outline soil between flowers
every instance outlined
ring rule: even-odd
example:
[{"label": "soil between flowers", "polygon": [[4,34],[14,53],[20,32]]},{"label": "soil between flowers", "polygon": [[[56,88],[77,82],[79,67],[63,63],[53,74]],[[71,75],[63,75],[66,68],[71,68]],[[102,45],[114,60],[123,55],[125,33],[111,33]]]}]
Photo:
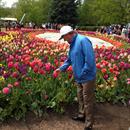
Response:
[{"label": "soil between flowers", "polygon": [[[31,113],[28,113],[25,121],[17,121],[13,119],[9,119],[9,120],[5,122],[0,124],[0,130],[83,130],[84,128],[84,123],[80,122],[73,121],[71,118],[71,116],[75,114],[77,111],[78,105],[76,104],[72,104],[74,105],[70,105],[66,106],[66,109],[64,114],[59,114],[55,112],[51,111],[48,111],[46,115],[40,118],[38,118]],[[120,105],[113,105],[106,103],[105,104],[97,103],[95,107],[95,122],[93,130],[129,130],[130,128],[130,106],[128,107],[127,107]]]}]

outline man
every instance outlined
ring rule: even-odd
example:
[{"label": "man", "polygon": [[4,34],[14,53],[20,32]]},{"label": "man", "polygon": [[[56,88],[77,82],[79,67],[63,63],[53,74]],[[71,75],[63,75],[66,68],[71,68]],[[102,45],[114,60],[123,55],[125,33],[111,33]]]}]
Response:
[{"label": "man", "polygon": [[59,39],[63,39],[62,38],[70,44],[70,47],[67,60],[64,62],[65,63],[53,72],[58,73],[61,71],[65,71],[70,65],[72,65],[74,77],[76,82],[78,85],[77,89],[77,93],[79,104],[79,111],[78,115],[72,118],[73,119],[79,121],[85,121],[85,126],[84,130],[92,130],[93,122],[93,116],[94,98],[94,94],[96,75],[96,69],[95,58],[93,48],[91,42],[88,38],[84,36],[79,34],[75,31],[69,26],[63,26],[60,30],[61,38]]}]

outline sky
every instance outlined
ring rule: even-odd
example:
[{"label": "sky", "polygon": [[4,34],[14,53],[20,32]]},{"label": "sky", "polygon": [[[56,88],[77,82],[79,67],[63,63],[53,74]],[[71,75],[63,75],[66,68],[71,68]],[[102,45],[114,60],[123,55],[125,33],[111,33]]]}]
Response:
[{"label": "sky", "polygon": [[[4,6],[8,7],[11,7],[13,3],[17,2],[19,0],[2,0],[2,3],[3,1],[6,5]],[[81,0],[83,1],[85,0]]]},{"label": "sky", "polygon": [[17,2],[19,0],[2,0],[2,3],[3,1],[6,5],[4,6],[8,7],[11,7],[13,3]]}]

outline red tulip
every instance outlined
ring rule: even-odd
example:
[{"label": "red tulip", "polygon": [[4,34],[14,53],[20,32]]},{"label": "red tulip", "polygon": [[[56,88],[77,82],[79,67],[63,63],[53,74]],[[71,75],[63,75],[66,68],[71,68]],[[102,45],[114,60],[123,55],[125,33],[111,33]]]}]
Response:
[{"label": "red tulip", "polygon": [[34,72],[37,73],[38,71],[38,66],[34,66],[36,67],[33,67]]},{"label": "red tulip", "polygon": [[53,73],[53,77],[56,78],[58,77],[59,73],[60,72],[54,71]]},{"label": "red tulip", "polygon": [[17,72],[13,72],[11,76],[14,78],[17,78],[18,77],[18,73]]},{"label": "red tulip", "polygon": [[112,73],[115,71],[113,70],[115,69],[111,68],[108,70]]},{"label": "red tulip", "polygon": [[40,74],[45,75],[46,72],[42,69],[40,69],[39,72]]},{"label": "red tulip", "polygon": [[101,71],[102,73],[106,73],[107,72],[106,68],[105,68],[101,69]]},{"label": "red tulip", "polygon": [[12,63],[14,62],[9,62],[8,64],[8,68],[12,68],[14,64]]},{"label": "red tulip", "polygon": [[30,62],[31,69],[32,68],[37,64],[35,63],[37,62],[34,61]]},{"label": "red tulip", "polygon": [[97,63],[96,66],[98,69],[101,69],[101,67],[100,63]]},{"label": "red tulip", "polygon": [[72,72],[72,66],[69,66],[67,70],[67,71]]}]

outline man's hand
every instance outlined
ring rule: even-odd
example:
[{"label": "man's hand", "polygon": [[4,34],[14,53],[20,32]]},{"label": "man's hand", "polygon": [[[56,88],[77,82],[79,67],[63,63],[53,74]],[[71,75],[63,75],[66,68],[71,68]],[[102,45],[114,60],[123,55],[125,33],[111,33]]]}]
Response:
[{"label": "man's hand", "polygon": [[56,79],[61,71],[59,68],[55,70],[54,70],[53,75],[54,79],[55,77]]},{"label": "man's hand", "polygon": [[56,73],[60,73],[61,71],[59,68],[53,71]]}]

